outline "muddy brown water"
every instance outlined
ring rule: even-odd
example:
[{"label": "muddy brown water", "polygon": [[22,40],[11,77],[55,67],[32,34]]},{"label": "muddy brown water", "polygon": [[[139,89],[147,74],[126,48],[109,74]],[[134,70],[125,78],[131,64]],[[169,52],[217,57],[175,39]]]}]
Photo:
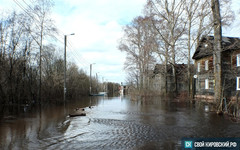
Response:
[{"label": "muddy brown water", "polygon": [[[211,112],[204,112],[204,104],[200,103],[178,102],[161,100],[161,98],[153,98],[148,100],[136,101],[132,101],[125,97],[114,97],[110,98],[104,97],[89,97],[73,101],[63,106],[44,106],[41,111],[32,109],[18,115],[17,118],[11,117],[0,121],[0,149],[49,149],[53,150],[58,149],[64,149],[99,150],[97,149],[110,150],[118,149],[127,150],[131,150],[166,149],[181,149],[181,138],[186,137],[239,137],[240,133],[240,124],[232,122],[228,119]],[[84,107],[87,115],[85,116],[71,118],[66,116],[76,107]],[[89,109],[88,106],[94,106]]]}]

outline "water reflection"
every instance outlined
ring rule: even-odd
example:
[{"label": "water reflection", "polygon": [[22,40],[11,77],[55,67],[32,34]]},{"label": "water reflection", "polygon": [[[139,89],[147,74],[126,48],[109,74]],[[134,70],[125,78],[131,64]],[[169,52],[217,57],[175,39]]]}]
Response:
[{"label": "water reflection", "polygon": [[[181,102],[167,101],[157,98],[153,98],[149,100],[136,101],[132,101],[125,97],[117,97],[113,98],[101,97],[87,97],[80,100],[74,100],[64,106],[46,106],[42,107],[41,111],[36,108],[29,112],[19,116],[18,119],[10,119],[0,121],[0,149],[180,149],[180,141],[182,137],[238,137],[240,133],[240,129],[239,125],[221,117],[210,111],[205,111],[206,105],[199,103],[194,104],[187,102]],[[87,117],[68,118],[67,115],[76,108],[86,108]],[[88,106],[94,106],[91,108]]]}]

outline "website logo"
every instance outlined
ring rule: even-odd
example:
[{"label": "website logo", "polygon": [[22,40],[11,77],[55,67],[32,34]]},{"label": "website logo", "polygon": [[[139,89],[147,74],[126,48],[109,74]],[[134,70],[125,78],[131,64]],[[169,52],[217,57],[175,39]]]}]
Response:
[{"label": "website logo", "polygon": [[185,147],[186,148],[192,148],[192,141],[185,141],[185,145],[184,143]]}]

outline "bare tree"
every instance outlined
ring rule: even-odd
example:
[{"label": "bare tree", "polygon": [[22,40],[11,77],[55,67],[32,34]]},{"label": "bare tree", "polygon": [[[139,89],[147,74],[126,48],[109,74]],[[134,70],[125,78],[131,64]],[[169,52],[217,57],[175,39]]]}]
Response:
[{"label": "bare tree", "polygon": [[179,41],[182,36],[185,32],[186,22],[183,16],[184,10],[184,2],[186,1],[178,1],[174,0],[170,1],[166,0],[148,0],[147,7],[145,8],[150,9],[151,9],[152,15],[152,23],[156,30],[160,36],[161,40],[165,43],[163,49],[164,47],[165,55],[165,65],[170,64],[172,65],[172,69],[175,86],[173,91],[177,92],[178,91],[177,86],[176,65],[177,52]]},{"label": "bare tree", "polygon": [[51,9],[53,6],[53,1],[51,0],[32,0],[32,4],[34,4],[33,6],[29,6],[27,11],[31,18],[33,19],[34,23],[34,24],[30,30],[31,30],[33,37],[36,43],[38,44],[39,48],[39,74],[40,72],[39,79],[39,92],[38,99],[40,103],[41,97],[42,75],[42,54],[43,42],[43,38],[47,36],[52,35],[52,33],[56,33],[56,29],[54,25],[54,23],[50,16],[51,10]]},{"label": "bare tree", "polygon": [[[202,35],[207,35],[212,31],[213,27],[213,23],[211,13],[211,5],[208,0],[186,0],[182,1],[172,0],[149,0],[147,4],[145,9],[149,10],[145,13],[153,18],[153,25],[158,33],[159,33],[158,40],[163,42],[159,42],[158,51],[159,57],[163,56],[164,58],[165,65],[170,64],[172,65],[175,82],[175,88],[177,88],[176,72],[175,67],[177,57],[182,58],[187,58],[188,68],[188,90],[190,95],[191,75],[190,69],[191,63],[191,52],[194,48],[196,44],[198,45]],[[222,20],[224,23],[224,25],[229,25],[234,19],[233,13],[230,8],[230,0],[226,0],[221,2],[221,6],[223,6],[224,10],[222,14]],[[183,57],[180,57],[181,53],[176,54],[178,48],[183,53],[185,48],[184,44],[188,45],[187,46],[187,55],[183,55]],[[181,48],[180,44],[183,43]],[[167,81],[166,86],[167,88]],[[177,91],[177,89],[174,90]]]},{"label": "bare tree", "polygon": [[127,25],[124,29],[125,36],[124,34],[124,36],[121,40],[119,44],[119,49],[127,53],[127,56],[125,64],[125,69],[129,71],[134,71],[134,69],[136,73],[134,76],[138,79],[136,79],[139,90],[144,89],[148,89],[149,85],[149,70],[153,70],[153,63],[155,60],[153,54],[154,47],[156,44],[154,39],[154,35],[150,32],[151,28],[151,20],[147,17],[138,17],[133,20],[131,25]]},{"label": "bare tree", "polygon": [[[2,106],[6,104],[14,106],[16,103],[19,106],[23,104],[35,104],[40,96],[39,93],[39,79],[41,75],[42,91],[44,96],[45,102],[50,102],[50,100],[55,99],[54,103],[57,98],[61,98],[63,94],[62,90],[63,88],[63,60],[59,54],[58,56],[56,45],[52,45],[50,39],[56,31],[56,29],[51,19],[48,15],[50,10],[47,6],[53,6],[47,3],[48,1],[41,1],[39,0],[38,3],[33,3],[33,5],[28,5],[28,9],[24,9],[22,13],[18,13],[14,12],[10,13],[0,13],[3,14],[0,18],[0,92],[0,108],[3,112]],[[71,95],[75,96],[88,94],[89,92],[87,88],[89,85],[89,77],[75,65],[71,63],[68,74],[70,82],[69,86],[72,92]],[[43,38],[47,44],[43,44]]]}]

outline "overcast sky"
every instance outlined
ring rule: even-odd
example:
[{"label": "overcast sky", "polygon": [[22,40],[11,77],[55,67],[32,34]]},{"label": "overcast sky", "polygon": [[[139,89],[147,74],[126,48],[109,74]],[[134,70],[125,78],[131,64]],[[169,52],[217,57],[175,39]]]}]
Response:
[{"label": "overcast sky", "polygon": [[74,36],[69,37],[72,47],[73,55],[77,53],[77,56],[72,56],[79,65],[81,67],[89,73],[89,64],[95,63],[93,66],[93,75],[97,73],[102,81],[102,76],[104,79],[112,82],[116,82],[120,83],[125,81],[125,73],[123,69],[123,65],[125,60],[125,54],[121,52],[117,49],[118,41],[122,35],[122,27],[130,22],[136,16],[140,15],[146,0],[60,0],[55,3],[54,14],[58,27],[66,34],[75,32]]},{"label": "overcast sky", "polygon": [[[68,36],[68,42],[67,53],[68,59],[76,63],[81,68],[89,74],[90,64],[93,64],[93,75],[98,74],[99,79],[104,78],[104,81],[115,82],[120,83],[125,81],[125,73],[123,69],[123,65],[125,60],[125,54],[121,52],[117,49],[118,41],[123,34],[122,29],[123,26],[131,22],[134,17],[141,15],[142,10],[146,0],[55,0],[55,5],[52,12],[53,19],[56,21],[56,25],[60,31],[60,35],[62,35],[62,41],[64,38],[63,34],[68,34],[75,33],[75,35]],[[0,0],[0,10],[7,10],[16,9],[21,10],[21,8],[16,4],[14,0]],[[21,5],[26,6],[23,0],[17,0]],[[29,0],[25,0],[26,4],[30,4]],[[65,47],[60,42],[59,41],[59,46]]]},{"label": "overcast sky", "polygon": [[[133,18],[142,14],[142,9],[147,0],[55,0],[55,5],[52,14],[63,40],[63,35],[74,33],[76,34],[68,37],[69,44],[67,51],[68,60],[72,60],[81,68],[89,74],[89,65],[95,63],[93,66],[93,74],[98,73],[100,79],[104,78],[105,81],[117,82],[119,83],[125,81],[125,73],[123,69],[123,65],[125,60],[125,54],[121,52],[117,49],[118,41],[123,34],[122,29],[123,26],[131,22]],[[0,9],[20,9],[20,7],[16,5],[14,0],[0,0]],[[229,28],[223,32],[225,36],[231,36],[240,37],[239,32],[239,21],[233,25],[234,27]],[[233,0],[233,7],[235,10],[240,9],[240,4],[239,0]],[[26,6],[23,0],[16,0],[21,4]],[[236,15],[236,20],[239,20],[239,15]],[[29,0],[24,1],[29,4]],[[58,44],[61,46],[62,42]]]}]

